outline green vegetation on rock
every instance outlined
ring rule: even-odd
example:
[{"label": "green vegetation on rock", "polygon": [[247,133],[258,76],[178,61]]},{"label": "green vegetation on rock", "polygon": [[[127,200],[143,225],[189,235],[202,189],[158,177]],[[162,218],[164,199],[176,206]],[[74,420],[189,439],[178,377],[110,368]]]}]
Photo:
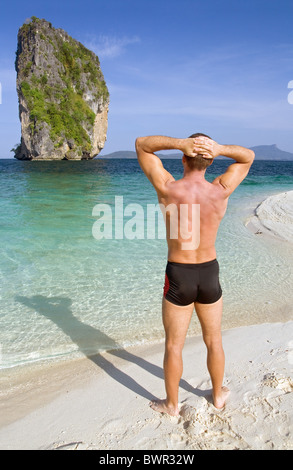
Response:
[{"label": "green vegetation on rock", "polygon": [[60,138],[73,139],[78,146],[83,146],[86,151],[90,151],[91,145],[89,136],[84,128],[85,124],[89,128],[94,125],[95,118],[95,114],[84,101],[80,94],[76,93],[71,86],[62,89],[46,86],[46,81],[43,74],[42,78],[33,80],[33,84],[29,84],[26,80],[21,83],[21,90],[27,102],[30,112],[30,125],[33,135],[38,125],[45,122],[50,126],[50,138],[58,145]]}]

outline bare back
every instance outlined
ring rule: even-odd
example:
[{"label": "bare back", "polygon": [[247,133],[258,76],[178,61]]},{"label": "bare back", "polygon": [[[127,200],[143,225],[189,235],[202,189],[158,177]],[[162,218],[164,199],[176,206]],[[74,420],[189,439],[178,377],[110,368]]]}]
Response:
[{"label": "bare back", "polygon": [[225,214],[227,208],[228,198],[224,197],[222,187],[218,184],[210,183],[203,178],[193,179],[188,177],[184,177],[177,181],[174,180],[167,183],[163,194],[158,193],[159,202],[166,207],[176,206],[178,217],[178,225],[187,226],[190,235],[194,229],[192,222],[192,205],[197,205],[199,211],[198,216],[197,223],[195,228],[198,232],[197,241],[195,245],[188,246],[186,236],[182,237],[182,231],[178,230],[178,236],[174,238],[170,232],[170,211],[166,210],[166,228],[168,248],[168,260],[173,262],[184,263],[201,263],[216,259],[216,254],[215,243],[220,223]]},{"label": "bare back", "polygon": [[[205,263],[216,258],[215,242],[220,223],[225,214],[229,197],[247,175],[255,157],[253,150],[233,145],[221,145],[207,137],[202,137],[183,139],[172,138],[163,136],[149,136],[136,139],[136,149],[139,163],[145,174],[156,190],[159,201],[165,208],[165,214],[168,249],[168,261],[190,264]],[[191,171],[186,161],[186,157],[213,159],[221,155],[233,159],[234,163],[228,166],[225,172],[219,176],[211,183],[205,180],[203,170]],[[183,154],[182,162],[184,169],[184,177],[178,181],[164,168],[161,159],[153,152],[172,149],[180,150]],[[177,228],[178,235],[174,236],[172,220],[173,211],[177,214]],[[192,236],[196,231],[195,244],[192,239],[190,250],[186,248],[187,235]],[[197,224],[193,224],[194,219],[193,206],[199,208],[197,215]],[[185,233],[179,230],[182,222],[187,226]],[[168,207],[172,207],[172,211],[168,212]],[[185,211],[187,205],[189,210]]]}]

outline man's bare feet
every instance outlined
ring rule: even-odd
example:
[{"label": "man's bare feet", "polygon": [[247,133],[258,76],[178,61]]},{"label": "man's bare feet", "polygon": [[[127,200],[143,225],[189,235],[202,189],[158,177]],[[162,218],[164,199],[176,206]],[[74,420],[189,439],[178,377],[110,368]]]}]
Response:
[{"label": "man's bare feet", "polygon": [[221,393],[220,395],[216,397],[213,394],[214,406],[218,409],[223,409],[225,406],[225,404],[230,394],[230,390],[226,387],[222,387]]},{"label": "man's bare feet", "polygon": [[166,401],[167,400],[155,400],[150,403],[150,407],[155,411],[168,414],[171,416],[179,416],[179,409],[177,408],[167,406]]}]

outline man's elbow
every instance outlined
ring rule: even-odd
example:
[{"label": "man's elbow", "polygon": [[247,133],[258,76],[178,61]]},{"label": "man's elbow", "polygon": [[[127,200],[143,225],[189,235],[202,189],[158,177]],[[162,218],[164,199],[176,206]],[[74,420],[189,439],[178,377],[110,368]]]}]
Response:
[{"label": "man's elbow", "polygon": [[142,138],[143,137],[138,137],[135,142],[135,147],[138,154],[138,152],[141,146]]},{"label": "man's elbow", "polygon": [[255,158],[255,152],[250,149],[249,148],[250,158],[251,164],[252,164]]},{"label": "man's elbow", "polygon": [[136,137],[135,146],[137,149],[141,144],[142,137],[138,137],[137,139]]},{"label": "man's elbow", "polygon": [[243,163],[245,163],[245,164],[250,166],[252,165],[255,158],[255,152],[250,149],[245,149],[247,150],[245,159]]},{"label": "man's elbow", "polygon": [[135,146],[138,159],[141,151],[142,151],[142,147],[144,139],[143,137],[138,137],[135,142]]}]

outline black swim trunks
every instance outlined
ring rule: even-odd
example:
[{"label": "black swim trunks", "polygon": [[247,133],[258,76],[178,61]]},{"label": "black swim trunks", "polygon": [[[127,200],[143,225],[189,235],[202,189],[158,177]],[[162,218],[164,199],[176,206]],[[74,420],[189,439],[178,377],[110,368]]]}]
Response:
[{"label": "black swim trunks", "polygon": [[221,298],[222,294],[219,278],[219,265],[217,259],[208,262],[197,264],[187,264],[171,262],[168,262],[165,276],[164,297],[170,302],[179,306],[185,306],[195,302],[206,304],[210,304],[216,302]]}]

